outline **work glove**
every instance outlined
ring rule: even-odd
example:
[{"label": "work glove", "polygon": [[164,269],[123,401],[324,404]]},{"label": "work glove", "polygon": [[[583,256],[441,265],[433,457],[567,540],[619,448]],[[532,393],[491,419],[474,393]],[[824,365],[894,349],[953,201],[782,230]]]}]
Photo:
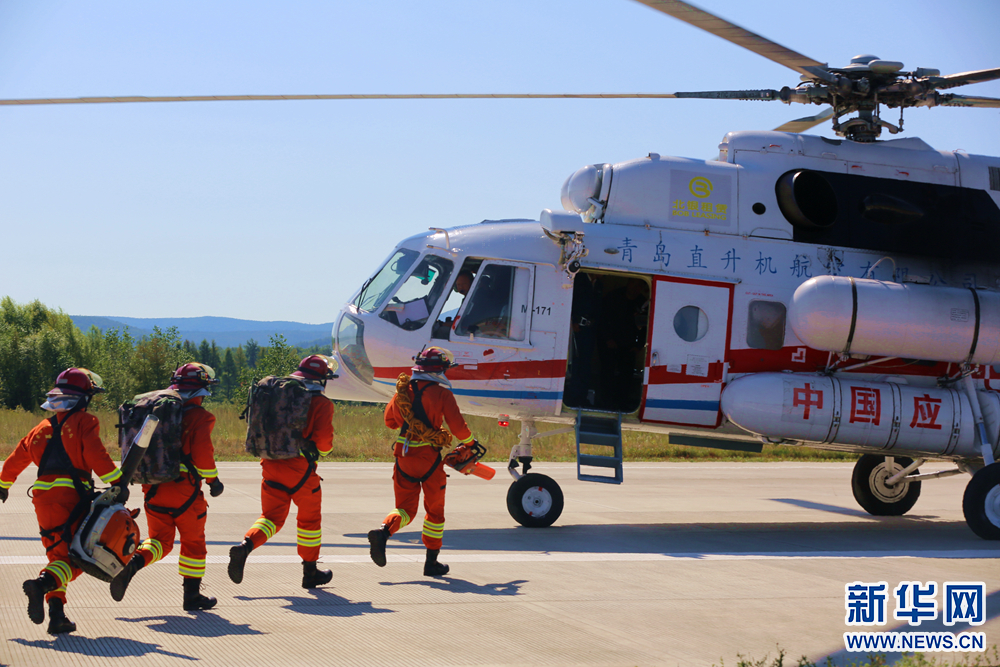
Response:
[{"label": "work glove", "polygon": [[223,493],[224,489],[224,485],[220,479],[217,477],[208,482],[211,497],[218,497]]},{"label": "work glove", "polygon": [[127,484],[123,483],[119,483],[114,486],[118,487],[119,491],[116,502],[122,504],[126,504],[130,496],[130,492]]},{"label": "work glove", "polygon": [[0,487],[0,502],[5,503],[9,496],[9,489],[4,487]]}]

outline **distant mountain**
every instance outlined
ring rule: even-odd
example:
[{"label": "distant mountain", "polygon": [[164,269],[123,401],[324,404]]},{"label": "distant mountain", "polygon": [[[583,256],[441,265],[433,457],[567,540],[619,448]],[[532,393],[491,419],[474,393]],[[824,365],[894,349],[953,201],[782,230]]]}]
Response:
[{"label": "distant mountain", "polygon": [[214,341],[221,347],[233,347],[245,344],[250,338],[265,346],[272,335],[282,334],[289,344],[301,347],[309,347],[320,344],[330,344],[333,323],[311,324],[282,321],[268,322],[219,317],[173,318],[152,318],[71,316],[76,326],[86,333],[93,325],[103,332],[114,328],[126,330],[135,338],[151,334],[154,326],[164,330],[173,327],[177,328],[182,339],[189,340],[197,344],[203,340]]}]

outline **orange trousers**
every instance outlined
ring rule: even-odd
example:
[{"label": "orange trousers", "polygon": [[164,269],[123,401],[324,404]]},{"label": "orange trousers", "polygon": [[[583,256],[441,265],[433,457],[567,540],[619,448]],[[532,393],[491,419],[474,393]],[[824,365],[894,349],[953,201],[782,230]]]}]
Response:
[{"label": "orange trousers", "polygon": [[268,485],[267,481],[273,481],[292,489],[302,478],[306,469],[304,459],[290,459],[286,461],[266,461],[261,488],[262,515],[245,534],[245,538],[251,541],[255,549],[261,546],[282,528],[290,510],[290,505],[294,502],[297,508],[297,552],[304,562],[318,561],[322,539],[321,529],[322,519],[322,496],[321,479],[314,470],[299,490],[292,495]]},{"label": "orange trousers", "polygon": [[422,531],[422,540],[427,549],[439,550],[443,543],[445,494],[447,479],[443,463],[438,463],[437,467],[427,480],[421,483],[414,482],[401,475],[400,471],[418,480],[426,475],[437,456],[437,452],[430,447],[410,448],[408,455],[397,457],[393,475],[394,491],[396,508],[386,516],[384,522],[391,535],[410,523],[417,514],[421,491],[424,495],[425,518]]},{"label": "orange trousers", "polygon": [[[55,487],[49,490],[34,492],[33,502],[40,531],[47,531],[56,529],[65,524],[81,499],[75,489],[66,487]],[[65,604],[67,585],[81,574],[82,570],[71,566],[69,558],[69,542],[64,540],[60,530],[50,535],[42,535],[42,543],[45,548],[48,564],[39,574],[48,572],[55,577],[59,585],[55,590],[46,594],[45,599],[60,598]],[[71,527],[70,535],[76,531],[84,517],[82,515]]]},{"label": "orange trousers", "polygon": [[[161,483],[151,501],[145,504],[146,518],[149,536],[145,539],[137,552],[144,560],[146,566],[161,559],[171,552],[174,544],[175,534],[179,532],[181,543],[178,570],[182,576],[190,578],[204,578],[207,551],[205,535],[205,527],[208,506],[200,484],[196,487],[187,478],[180,481]],[[192,493],[196,494],[194,501],[183,513],[175,517],[149,507],[179,508],[191,497]]]}]

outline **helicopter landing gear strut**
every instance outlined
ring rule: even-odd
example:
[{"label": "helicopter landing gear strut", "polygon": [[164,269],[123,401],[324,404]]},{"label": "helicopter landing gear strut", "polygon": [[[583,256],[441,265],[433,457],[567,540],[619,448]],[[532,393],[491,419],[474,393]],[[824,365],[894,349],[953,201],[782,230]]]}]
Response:
[{"label": "helicopter landing gear strut", "polygon": [[[529,472],[533,458],[531,440],[535,438],[572,431],[573,427],[540,433],[535,428],[533,420],[523,420],[520,435],[519,443],[512,448],[507,468],[514,480],[507,493],[507,508],[513,519],[525,527],[548,527],[556,521],[562,512],[564,501],[562,492],[557,482],[546,475]],[[520,464],[522,471],[517,471]]]}]

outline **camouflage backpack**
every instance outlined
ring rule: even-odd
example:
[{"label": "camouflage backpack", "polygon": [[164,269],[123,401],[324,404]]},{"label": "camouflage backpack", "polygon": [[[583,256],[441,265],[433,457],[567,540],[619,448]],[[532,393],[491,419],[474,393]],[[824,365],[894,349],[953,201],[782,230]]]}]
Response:
[{"label": "camouflage backpack", "polygon": [[293,377],[283,377],[267,376],[253,385],[250,390],[245,414],[247,423],[246,451],[252,455],[271,460],[295,458],[304,452],[307,456],[315,453],[315,444],[301,435],[307,424],[313,394],[300,379]]},{"label": "camouflage backpack", "polygon": [[177,391],[167,389],[140,394],[119,407],[119,443],[122,459],[126,457],[138,432],[147,416],[152,413],[160,420],[151,440],[146,454],[142,459],[132,479],[133,482],[144,484],[159,484],[177,479],[181,473],[180,466],[184,459],[182,452],[182,425],[184,410],[183,400]]}]

